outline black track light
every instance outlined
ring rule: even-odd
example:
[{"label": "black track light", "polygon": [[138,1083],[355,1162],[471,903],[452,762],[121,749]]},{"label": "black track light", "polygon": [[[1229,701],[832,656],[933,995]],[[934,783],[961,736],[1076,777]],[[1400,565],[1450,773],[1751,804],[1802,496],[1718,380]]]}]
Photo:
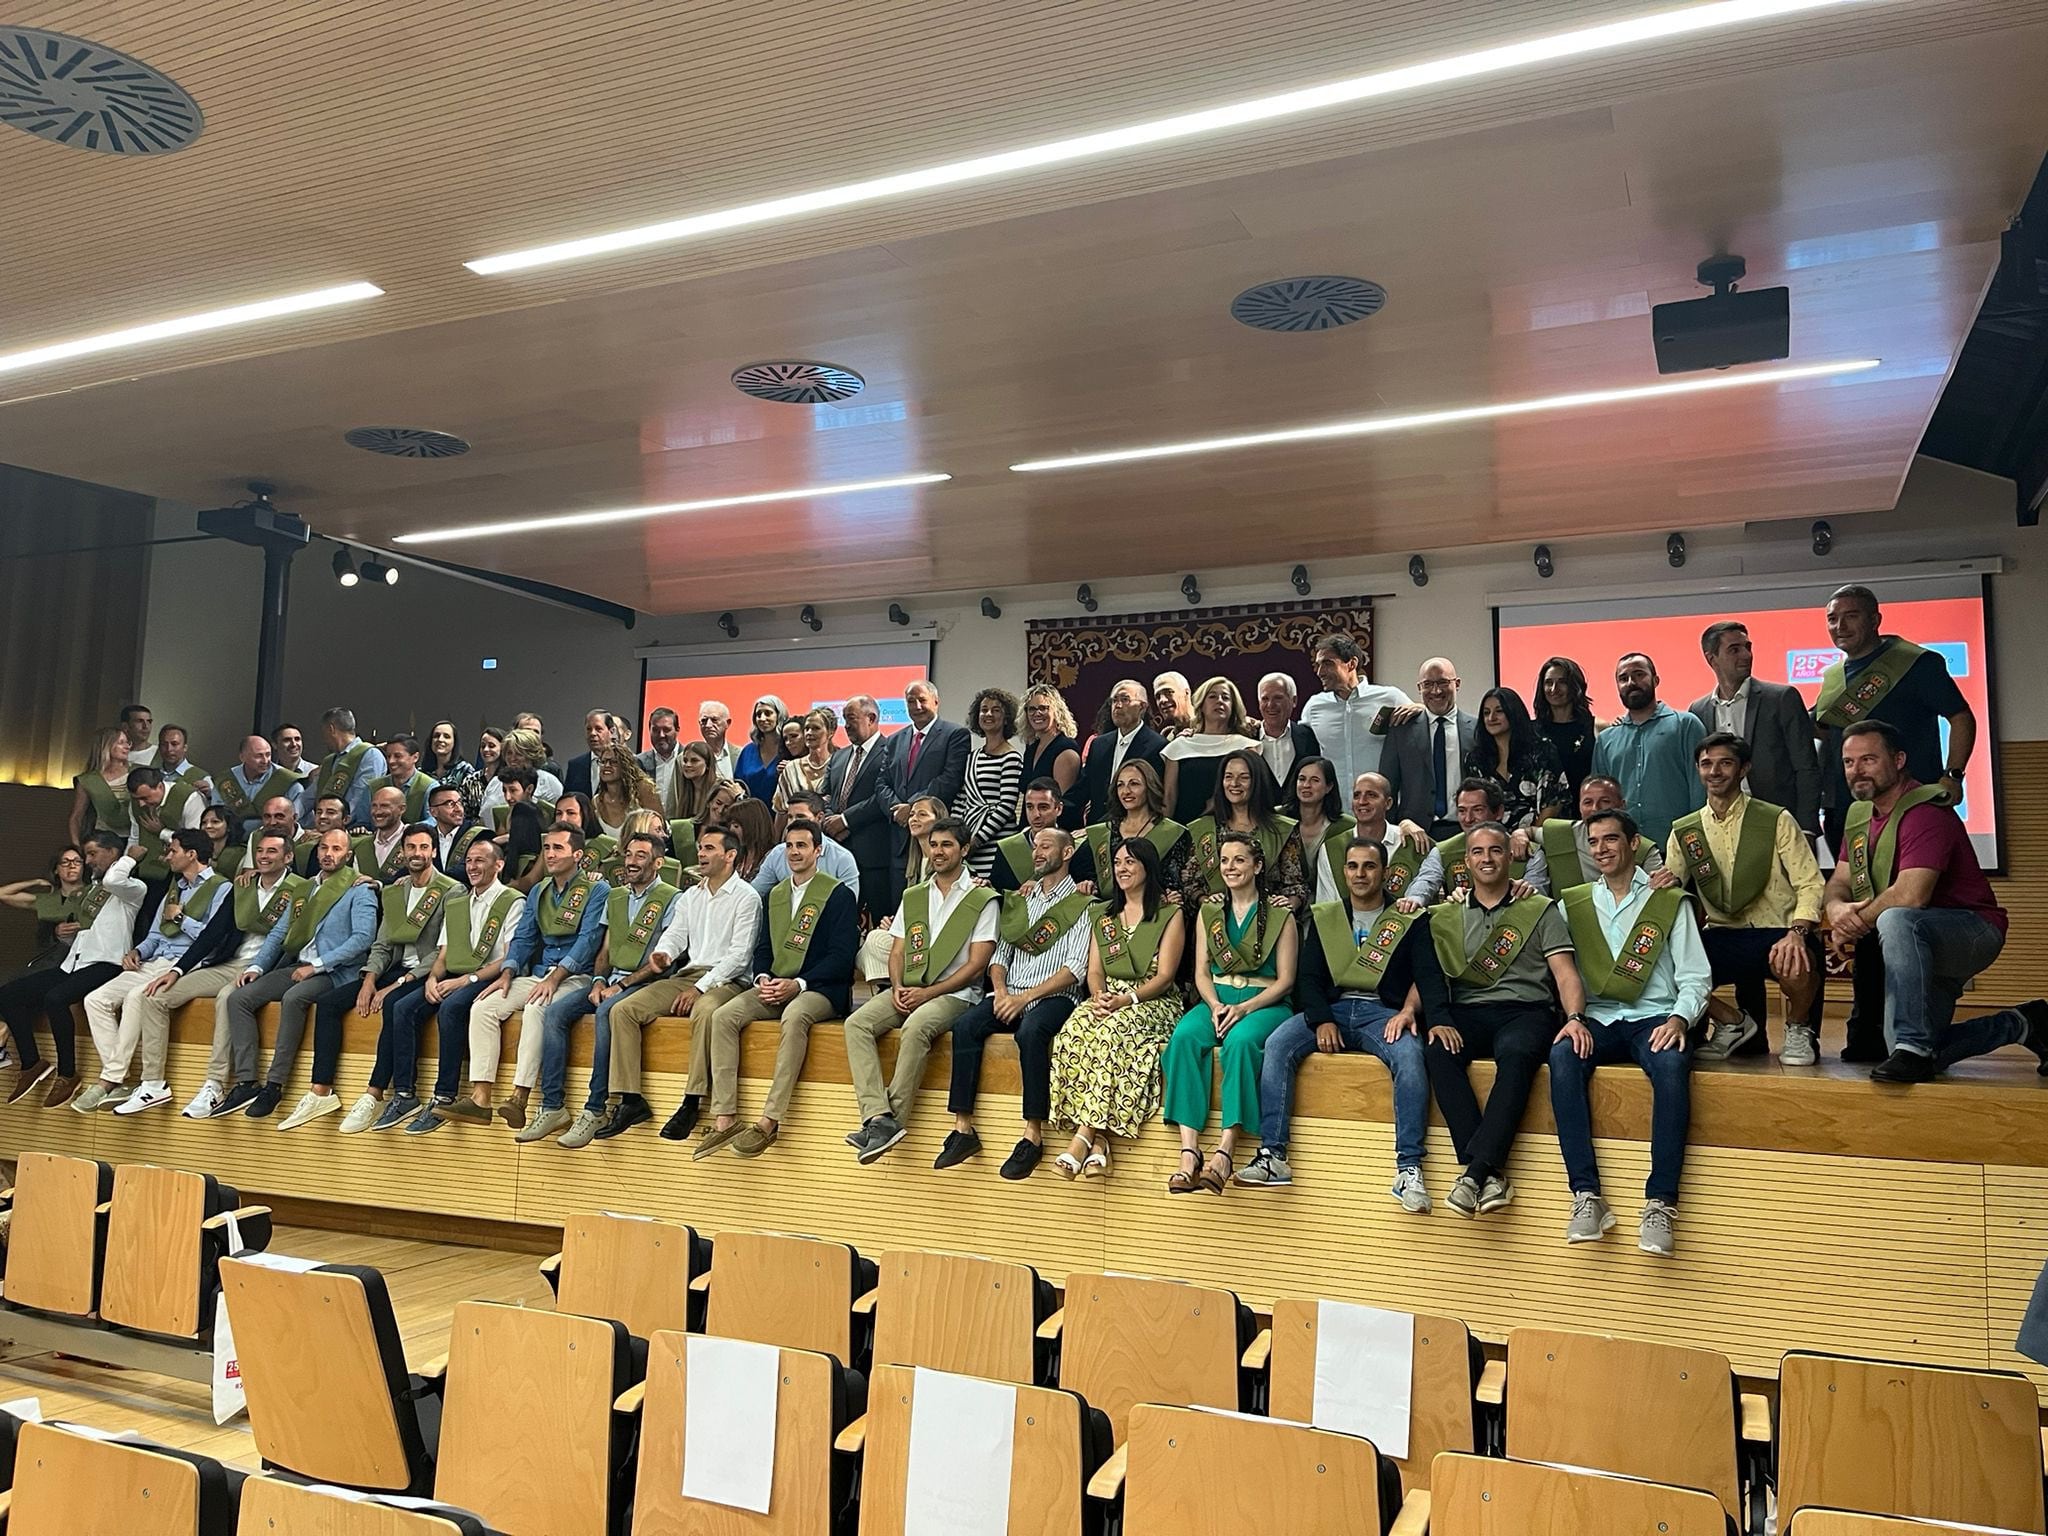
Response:
[{"label": "black track light", "polygon": [[801,623],[815,633],[822,630],[822,621],[818,614],[814,605],[805,604],[800,611],[799,618]]},{"label": "black track light", "polygon": [[1412,583],[1418,587],[1426,586],[1430,580],[1424,557],[1418,554],[1411,557],[1407,569]]},{"label": "black track light", "polygon": [[984,617],[992,620],[1000,618],[1002,611],[992,597],[985,595],[980,602],[980,611]]},{"label": "black track light", "polygon": [[1824,557],[1830,554],[1834,545],[1834,532],[1830,523],[1824,520],[1815,520],[1811,526],[1811,546],[1813,554],[1818,557]]},{"label": "black track light", "polygon": [[357,585],[360,578],[348,549],[344,547],[336,550],[332,560],[332,569],[339,584],[346,589]]},{"label": "black track light", "polygon": [[1674,532],[1668,536],[1666,543],[1667,562],[1674,568],[1681,568],[1685,565],[1687,557],[1686,541],[1682,533]]},{"label": "black track light", "polygon": [[1195,575],[1187,574],[1180,584],[1180,590],[1185,600],[1191,605],[1199,605],[1201,601],[1201,593]]},{"label": "black track light", "polygon": [[1298,563],[1292,570],[1290,578],[1294,590],[1298,595],[1305,596],[1310,594],[1311,584],[1306,566]]},{"label": "black track light", "polygon": [[718,616],[717,623],[722,632],[729,638],[737,638],[739,632],[734,615],[731,611],[725,611]]},{"label": "black track light", "polygon": [[1093,593],[1090,584],[1084,583],[1077,587],[1076,596],[1076,601],[1083,610],[1091,613],[1097,611],[1099,604]]},{"label": "black track light", "polygon": [[361,566],[361,575],[363,580],[372,585],[395,585],[398,580],[398,571],[393,565],[374,559],[366,559]]},{"label": "black track light", "polygon": [[1543,579],[1549,579],[1554,575],[1555,567],[1550,547],[1546,544],[1536,546],[1533,552],[1533,562],[1538,575]]},{"label": "black track light", "polygon": [[910,616],[900,604],[892,602],[889,606],[887,616],[889,623],[900,626],[908,626],[911,621]]}]

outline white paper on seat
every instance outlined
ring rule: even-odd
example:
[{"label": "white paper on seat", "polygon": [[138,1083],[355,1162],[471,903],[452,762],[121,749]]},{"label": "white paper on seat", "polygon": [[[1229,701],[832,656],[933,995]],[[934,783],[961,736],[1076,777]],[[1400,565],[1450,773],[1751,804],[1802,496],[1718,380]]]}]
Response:
[{"label": "white paper on seat", "polygon": [[769,1511],[774,1466],[781,1351],[773,1346],[693,1334],[687,1339],[684,1363],[686,1407],[682,1496],[766,1515]]},{"label": "white paper on seat", "polygon": [[36,1423],[42,1423],[39,1396],[29,1396],[0,1404],[0,1411],[9,1414],[22,1421]]},{"label": "white paper on seat", "polygon": [[914,1374],[903,1536],[1004,1536],[1008,1529],[1016,1403],[1015,1385],[920,1368]]},{"label": "white paper on seat", "polygon": [[1323,1299],[1318,1306],[1312,1423],[1317,1427],[1365,1437],[1384,1455],[1399,1460],[1408,1456],[1412,1388],[1414,1315]]},{"label": "white paper on seat", "polygon": [[322,1259],[293,1257],[272,1252],[251,1252],[233,1255],[239,1261],[258,1266],[291,1273],[304,1273],[330,1262]]}]

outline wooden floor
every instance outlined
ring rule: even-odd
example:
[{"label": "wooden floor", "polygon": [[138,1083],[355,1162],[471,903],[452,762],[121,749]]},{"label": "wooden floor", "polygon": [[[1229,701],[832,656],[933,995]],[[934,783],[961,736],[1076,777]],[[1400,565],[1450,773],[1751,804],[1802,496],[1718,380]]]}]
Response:
[{"label": "wooden floor", "polygon": [[[0,1342],[0,1404],[34,1396],[45,1418],[62,1418],[110,1431],[133,1430],[170,1446],[193,1450],[255,1471],[259,1460],[244,1417],[219,1428],[213,1422],[210,1388],[203,1384],[99,1365],[57,1354],[24,1352]],[[445,1352],[452,1311],[459,1300],[476,1299],[551,1307],[552,1298],[530,1254],[363,1235],[341,1231],[279,1227],[269,1251],[332,1262],[371,1265],[384,1272],[409,1361],[420,1362]],[[7,1340],[7,1316],[0,1312],[0,1341]]]}]

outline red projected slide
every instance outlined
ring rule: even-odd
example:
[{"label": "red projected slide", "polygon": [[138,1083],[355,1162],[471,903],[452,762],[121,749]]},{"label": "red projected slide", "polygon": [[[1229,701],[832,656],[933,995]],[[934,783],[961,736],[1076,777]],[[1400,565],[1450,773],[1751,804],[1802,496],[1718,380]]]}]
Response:
[{"label": "red projected slide", "polygon": [[[1573,622],[1521,622],[1512,608],[1499,609],[1498,650],[1500,681],[1520,692],[1533,709],[1541,707],[1534,689],[1541,663],[1555,654],[1575,658],[1586,670],[1594,713],[1603,720],[1620,711],[1613,681],[1614,662],[1626,651],[1643,651],[1657,664],[1661,700],[1678,710],[1712,690],[1715,682],[1698,640],[1706,625],[1720,618],[1745,622],[1753,642],[1755,676],[1768,681],[1794,683],[1812,706],[1824,668],[1840,657],[1827,633],[1822,604],[1782,607],[1726,607],[1708,613],[1619,617]],[[1977,718],[1980,736],[1966,775],[1963,815],[1981,850],[1990,846],[1996,832],[1989,744],[1991,710],[1983,599],[1976,596],[1906,600],[1886,597],[1881,591],[1884,630],[1940,652]]]},{"label": "red projected slide", "polygon": [[[650,678],[644,683],[641,719],[660,706],[675,710],[683,724],[681,735],[686,740],[695,738],[698,706],[707,699],[724,703],[732,713],[731,740],[736,746],[744,743],[750,728],[749,711],[756,698],[775,694],[797,715],[820,704],[841,712],[846,698],[865,693],[877,699],[884,735],[909,724],[902,691],[911,683],[930,676],[927,666],[899,665],[834,669],[735,673],[712,677]],[[835,736],[835,744],[844,744],[843,732]]]}]

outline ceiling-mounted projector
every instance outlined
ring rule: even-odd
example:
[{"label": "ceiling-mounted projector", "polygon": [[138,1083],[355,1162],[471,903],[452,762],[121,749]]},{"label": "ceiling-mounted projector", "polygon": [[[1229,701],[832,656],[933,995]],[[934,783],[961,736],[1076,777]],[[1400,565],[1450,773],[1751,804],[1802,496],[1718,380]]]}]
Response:
[{"label": "ceiling-mounted projector", "polygon": [[1717,255],[1699,263],[1697,279],[1715,290],[1711,296],[1653,306],[1652,315],[1654,343],[1659,374],[1675,374],[1785,359],[1789,356],[1790,308],[1788,287],[1738,292],[1735,285],[1746,274],[1746,263],[1741,256]]}]

